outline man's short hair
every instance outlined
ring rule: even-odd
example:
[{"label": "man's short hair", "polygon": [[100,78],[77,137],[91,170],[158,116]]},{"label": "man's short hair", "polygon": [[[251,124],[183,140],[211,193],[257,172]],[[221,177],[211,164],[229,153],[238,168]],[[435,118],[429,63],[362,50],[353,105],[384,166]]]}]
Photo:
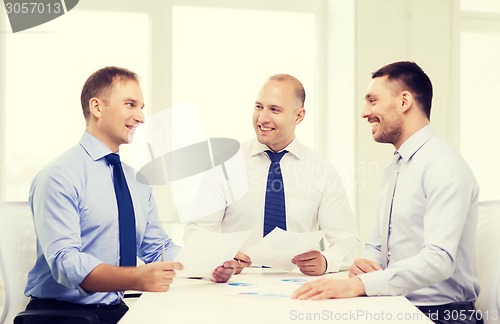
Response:
[{"label": "man's short hair", "polygon": [[81,96],[82,111],[86,120],[90,117],[89,102],[91,98],[98,97],[106,102],[107,98],[115,80],[132,80],[138,82],[138,78],[137,74],[129,70],[120,67],[110,66],[101,69],[93,73],[86,81],[82,89]]},{"label": "man's short hair", "polygon": [[432,83],[427,75],[416,63],[407,61],[402,61],[389,64],[372,73],[372,79],[379,77],[387,76],[389,81],[396,81],[402,91],[406,90],[412,93],[421,107],[426,116],[430,121],[430,116],[433,93]]}]

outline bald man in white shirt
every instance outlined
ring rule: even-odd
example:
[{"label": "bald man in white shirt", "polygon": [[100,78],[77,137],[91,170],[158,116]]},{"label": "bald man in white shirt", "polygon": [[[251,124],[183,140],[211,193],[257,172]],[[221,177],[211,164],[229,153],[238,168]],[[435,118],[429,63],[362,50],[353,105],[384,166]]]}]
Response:
[{"label": "bald man in white shirt", "polygon": [[[263,237],[266,184],[271,161],[266,151],[278,152],[287,151],[280,161],[281,173],[283,178],[286,215],[286,230],[294,232],[308,232],[320,229],[325,230],[326,249],[307,251],[294,257],[290,262],[296,264],[302,273],[309,275],[321,275],[327,272],[335,272],[347,269],[358,254],[359,244],[356,223],[349,205],[342,182],[333,165],[299,142],[295,136],[295,127],[304,120],[305,112],[304,106],[305,92],[301,82],[292,76],[280,73],[269,78],[259,92],[254,106],[253,123],[257,138],[245,143],[241,147],[246,166],[248,192],[238,201],[231,203],[230,192],[222,174],[217,174],[211,184],[212,189],[204,191],[210,196],[203,200],[219,202],[224,208],[205,217],[194,220],[186,226],[185,238],[186,242],[201,228],[222,232],[251,231],[246,247],[251,246]],[[240,252],[235,256],[239,263],[238,274],[245,267],[251,266],[251,256]]]}]

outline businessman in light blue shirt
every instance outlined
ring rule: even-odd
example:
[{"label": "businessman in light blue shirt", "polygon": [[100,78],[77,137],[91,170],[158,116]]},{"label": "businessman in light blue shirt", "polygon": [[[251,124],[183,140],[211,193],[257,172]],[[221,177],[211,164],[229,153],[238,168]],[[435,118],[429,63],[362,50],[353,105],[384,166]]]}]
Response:
[{"label": "businessman in light blue shirt", "polygon": [[[478,211],[479,186],[471,170],[463,158],[445,141],[434,133],[429,123],[432,97],[432,82],[417,64],[410,62],[397,62],[385,66],[372,74],[372,80],[365,96],[365,106],[361,115],[372,125],[372,134],[375,141],[394,145],[399,171],[395,188],[389,177],[396,164],[388,167],[383,175],[376,226],[366,243],[364,259],[357,259],[350,269],[350,278],[345,280],[322,280],[306,284],[294,293],[293,297],[303,299],[343,298],[364,295],[404,295],[436,323],[482,323],[480,314],[475,314],[474,303],[479,293],[479,285],[474,265],[475,235]],[[392,211],[389,215],[388,190],[392,195]],[[459,318],[452,314],[468,314]]]},{"label": "businessman in light blue shirt", "polygon": [[[29,275],[25,292],[31,299],[27,309],[72,309],[94,311],[103,322],[117,322],[128,309],[122,300],[124,290],[155,291],[167,291],[177,270],[182,269],[182,265],[171,261],[181,249],[165,234],[157,214],[157,209],[150,186],[137,182],[133,169],[122,163],[134,210],[136,229],[136,255],[146,264],[142,266],[120,266],[118,210],[113,181],[113,166],[109,165],[104,157],[111,153],[118,153],[120,145],[131,142],[136,128],[144,122],[142,92],[135,73],[125,69],[114,67],[106,67],[89,76],[82,90],[81,100],[86,127],[79,144],[71,148],[46,166],[33,180],[29,198],[37,235],[37,260]],[[225,282],[232,276],[236,265],[235,261],[228,261],[213,271],[213,281]]]}]

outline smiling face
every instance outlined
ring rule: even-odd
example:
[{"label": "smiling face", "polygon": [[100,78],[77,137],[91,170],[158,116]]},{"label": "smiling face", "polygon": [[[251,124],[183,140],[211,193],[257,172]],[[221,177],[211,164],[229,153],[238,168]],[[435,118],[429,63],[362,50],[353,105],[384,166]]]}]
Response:
[{"label": "smiling face", "polygon": [[387,76],[383,76],[372,79],[365,96],[365,105],[361,117],[366,118],[372,127],[372,134],[375,141],[382,143],[391,143],[398,149],[401,145],[403,141],[403,119],[402,110],[400,109],[401,103],[400,93],[396,82],[388,81]]},{"label": "smiling face", "polygon": [[288,81],[268,80],[261,89],[256,99],[253,117],[253,122],[258,141],[276,152],[280,151],[293,141],[295,135],[295,127],[304,119],[305,111],[296,95],[295,88],[291,82]]},{"label": "smiling face", "polygon": [[137,81],[120,78],[116,78],[110,90],[99,98],[92,98],[90,101],[90,111],[92,115],[92,121],[88,125],[88,131],[95,136],[105,144],[114,152],[118,151],[120,145],[132,142],[134,133],[139,124],[144,123],[144,117],[143,113],[144,101],[140,86]]}]

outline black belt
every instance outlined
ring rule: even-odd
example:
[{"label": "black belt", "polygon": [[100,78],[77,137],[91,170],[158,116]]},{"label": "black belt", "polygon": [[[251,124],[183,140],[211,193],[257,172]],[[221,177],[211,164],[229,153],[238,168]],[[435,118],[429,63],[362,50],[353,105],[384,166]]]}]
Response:
[{"label": "black belt", "polygon": [[481,312],[477,312],[475,308],[474,302],[456,302],[442,305],[416,306],[421,311],[428,317],[432,320],[438,323],[470,323],[483,324],[483,316]]},{"label": "black belt", "polygon": [[449,304],[437,305],[417,306],[419,308],[424,309],[428,308],[432,309],[437,308],[455,310],[474,310],[475,308],[474,302],[454,302]]},{"label": "black belt", "polygon": [[52,305],[71,306],[75,306],[80,307],[86,309],[93,309],[97,310],[100,309],[109,310],[113,310],[127,305],[121,300],[116,304],[101,304],[103,303],[97,304],[78,304],[59,300],[50,298],[40,298],[32,296],[31,295],[31,300],[35,302],[36,303],[42,303],[46,305]]}]

